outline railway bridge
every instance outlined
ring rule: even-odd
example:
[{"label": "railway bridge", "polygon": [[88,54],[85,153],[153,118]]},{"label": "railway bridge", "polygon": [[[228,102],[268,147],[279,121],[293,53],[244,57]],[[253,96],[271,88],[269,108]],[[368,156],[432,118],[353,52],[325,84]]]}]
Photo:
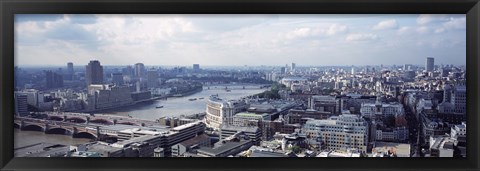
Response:
[{"label": "railway bridge", "polygon": [[41,131],[47,134],[59,134],[70,135],[75,138],[84,138],[97,139],[100,134],[100,126],[96,125],[82,124],[69,122],[55,121],[40,119],[21,117],[16,117],[14,121],[14,127],[22,130]]}]

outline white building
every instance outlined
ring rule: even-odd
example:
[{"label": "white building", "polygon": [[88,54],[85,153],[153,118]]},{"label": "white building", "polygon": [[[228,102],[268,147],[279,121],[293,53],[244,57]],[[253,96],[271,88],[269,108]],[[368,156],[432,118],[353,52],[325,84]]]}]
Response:
[{"label": "white building", "polygon": [[233,123],[233,118],[234,114],[238,113],[247,109],[248,108],[248,104],[247,104],[243,101],[236,101],[232,100],[228,101],[225,101],[221,99],[216,96],[211,96],[208,101],[206,107],[206,111],[205,122],[207,126],[207,127],[212,128],[215,130],[220,130],[221,126],[224,125],[232,125]]},{"label": "white building", "polygon": [[390,115],[397,116],[401,116],[405,114],[404,109],[402,104],[398,103],[379,103],[378,101],[375,103],[362,103],[361,106],[360,112],[362,116],[371,118],[375,118],[375,117],[380,115],[383,116],[392,116]]},{"label": "white building", "polygon": [[304,126],[303,129],[306,135],[312,139],[316,139],[321,141],[322,147],[331,150],[344,150],[353,148],[357,149],[361,152],[366,152],[368,143],[368,123],[362,118],[357,115],[347,114],[343,114],[338,116],[333,116],[326,120],[316,120],[312,119],[307,121]]},{"label": "white building", "polygon": [[451,129],[451,136],[452,138],[457,140],[459,136],[460,137],[465,137],[466,135],[466,123],[464,122],[461,123],[463,124],[453,126]]},{"label": "white building", "polygon": [[295,83],[297,83],[306,84],[308,80],[305,78],[291,77],[287,77],[280,80],[282,81],[279,81],[287,87],[287,88],[291,88],[291,86]]},{"label": "white building", "polygon": [[249,126],[248,122],[249,123],[251,121],[257,121],[270,120],[270,115],[265,113],[263,114],[247,113],[244,112],[236,114],[233,117],[233,126]]}]

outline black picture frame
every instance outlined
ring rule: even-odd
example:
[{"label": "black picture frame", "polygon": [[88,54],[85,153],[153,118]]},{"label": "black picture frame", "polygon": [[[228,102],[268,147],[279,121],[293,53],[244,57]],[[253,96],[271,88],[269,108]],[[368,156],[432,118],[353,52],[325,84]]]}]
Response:
[{"label": "black picture frame", "polygon": [[[41,0],[2,0],[0,4],[1,14],[1,42],[0,107],[1,111],[0,122],[0,167],[4,170],[141,170],[309,170],[428,170],[478,170],[479,156],[480,152],[478,147],[480,143],[479,126],[480,86],[479,72],[480,8],[479,0]],[[321,158],[216,158],[69,158],[13,158],[13,105],[14,37],[14,14],[170,14],[172,13],[183,14],[311,14],[442,14],[466,14],[467,18],[467,112],[467,158],[461,158]]]}]

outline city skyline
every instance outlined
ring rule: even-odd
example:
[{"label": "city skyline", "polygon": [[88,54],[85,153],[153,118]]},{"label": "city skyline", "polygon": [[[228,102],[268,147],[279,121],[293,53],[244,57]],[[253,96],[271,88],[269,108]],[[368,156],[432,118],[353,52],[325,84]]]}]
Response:
[{"label": "city skyline", "polygon": [[294,62],[299,66],[393,65],[410,64],[423,65],[426,57],[435,57],[435,65],[445,64],[464,65],[466,60],[465,15],[290,15],[36,15],[23,15],[16,15],[15,32],[16,39],[15,50],[15,63],[19,66],[36,66],[40,65],[63,66],[68,62],[72,62],[78,66],[85,65],[91,60],[98,60],[107,65],[132,65],[140,61],[147,66],[163,65],[168,66],[190,66],[197,63],[203,66],[259,66],[263,65],[280,66]]}]

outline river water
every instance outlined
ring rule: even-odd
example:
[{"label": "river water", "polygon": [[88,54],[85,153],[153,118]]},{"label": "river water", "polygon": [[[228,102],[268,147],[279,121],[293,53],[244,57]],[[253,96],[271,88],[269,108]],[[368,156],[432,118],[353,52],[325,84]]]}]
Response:
[{"label": "river water", "polygon": [[[237,99],[265,91],[267,89],[260,89],[260,85],[246,85],[244,90],[242,86],[235,86],[227,85],[231,91],[227,91],[224,89],[225,85],[220,85],[216,86],[210,86],[210,90],[206,85],[203,91],[188,96],[180,97],[173,97],[166,100],[159,100],[127,107],[105,111],[100,113],[115,115],[128,116],[141,119],[154,120],[164,117],[178,117],[181,115],[185,115],[205,112],[208,99],[211,95],[217,95],[223,99],[230,100]],[[71,136],[50,134],[44,134],[43,132],[33,131],[22,131],[15,128],[14,135],[15,140],[14,145],[16,148],[42,142],[53,143],[57,143],[67,145],[75,145],[85,143],[90,141],[89,139],[79,138],[72,138]],[[197,98],[197,100],[189,101],[193,98]],[[163,106],[163,108],[155,108],[158,106]]]},{"label": "river water", "polygon": [[[156,101],[144,104],[140,104],[133,106],[118,109],[103,111],[100,113],[108,114],[126,116],[130,115],[134,118],[145,119],[150,120],[154,120],[158,119],[162,117],[178,117],[181,115],[185,115],[205,112],[208,99],[211,95],[217,95],[218,93],[219,98],[230,100],[237,99],[262,92],[267,89],[260,89],[259,86],[245,86],[245,90],[242,86],[228,86],[231,91],[229,92],[219,86],[211,86],[211,89],[207,89],[205,86],[203,91],[188,96],[180,97],[172,97],[165,100],[156,100]],[[191,101],[188,99],[192,99],[197,97],[197,100]],[[163,106],[163,108],[155,108],[158,106]]]}]

